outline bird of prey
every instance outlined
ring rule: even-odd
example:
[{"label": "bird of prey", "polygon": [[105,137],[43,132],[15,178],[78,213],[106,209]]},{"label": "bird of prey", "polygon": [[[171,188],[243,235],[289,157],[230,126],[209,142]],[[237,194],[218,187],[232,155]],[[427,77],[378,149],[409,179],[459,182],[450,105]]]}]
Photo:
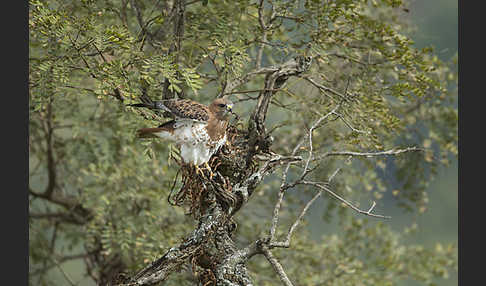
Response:
[{"label": "bird of prey", "polygon": [[233,103],[225,98],[216,98],[209,106],[187,99],[172,99],[147,103],[133,104],[131,106],[148,108],[165,111],[174,116],[174,119],[163,124],[155,128],[143,128],[136,131],[139,138],[160,138],[176,142],[180,147],[180,152],[183,162],[191,164],[195,166],[197,172],[200,172],[199,166],[203,164],[209,171],[212,177],[213,174],[208,164],[209,159],[224,145],[227,139],[226,132],[229,119],[229,113],[232,113]]}]

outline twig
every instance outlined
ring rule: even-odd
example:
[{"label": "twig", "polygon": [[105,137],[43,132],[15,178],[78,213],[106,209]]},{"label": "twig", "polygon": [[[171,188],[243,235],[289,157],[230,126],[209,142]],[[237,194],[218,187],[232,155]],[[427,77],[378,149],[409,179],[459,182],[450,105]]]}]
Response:
[{"label": "twig", "polygon": [[273,242],[276,229],[278,222],[279,212],[283,198],[285,190],[289,189],[293,187],[303,180],[313,169],[309,169],[309,164],[313,157],[312,136],[312,132],[316,129],[322,126],[321,123],[337,110],[342,104],[338,104],[335,108],[315,121],[309,130],[307,135],[295,146],[292,152],[291,156],[295,156],[296,153],[305,142],[306,137],[308,138],[309,146],[309,154],[306,160],[304,168],[300,176],[297,180],[290,184],[286,182],[287,175],[290,167],[290,163],[288,163],[283,173],[281,183],[280,189],[278,195],[277,202],[275,205],[272,219],[272,223],[270,231],[270,241]]},{"label": "twig", "polygon": [[261,244],[261,250],[279,277],[282,282],[285,286],[293,286],[292,282],[290,280],[286,274],[282,266],[274,256],[265,244]]},{"label": "twig", "polygon": [[260,26],[262,30],[262,37],[256,59],[255,61],[257,69],[261,67],[262,58],[264,49],[264,45],[266,45],[267,39],[268,31],[272,29],[273,25],[272,23],[274,20],[276,16],[276,10],[273,4],[270,2],[272,9],[272,13],[270,17],[269,24],[267,25],[264,20],[264,14],[263,16],[264,8],[264,0],[260,0],[258,8],[258,19]]},{"label": "twig", "polygon": [[245,75],[233,80],[233,81],[228,83],[223,90],[217,97],[221,97],[226,94],[230,92],[234,89],[243,84],[251,80],[254,76],[262,74],[265,74],[273,72],[278,71],[278,67],[267,67],[265,68],[256,68],[255,70],[251,71],[246,74]]},{"label": "twig", "polygon": [[[280,209],[283,198],[284,193],[287,188],[287,182],[286,184],[288,172],[291,164],[290,165],[290,161],[283,172],[282,176],[281,183],[278,195],[277,202],[274,208],[272,220],[272,223],[270,231],[270,242],[272,242],[274,238],[275,231],[277,226],[279,214],[279,209]],[[299,143],[295,146],[291,154],[291,156],[295,156],[295,155],[300,148],[304,143],[305,141],[305,137],[303,137]]]},{"label": "twig", "polygon": [[371,212],[376,204],[377,203],[373,202],[372,207],[367,211],[362,210],[346,200],[335,193],[328,187],[315,182],[306,181],[302,181],[301,184],[306,185],[310,185],[318,188],[328,193],[346,205],[357,212],[368,216],[387,219],[388,219],[392,218],[389,216],[380,215],[371,213]]},{"label": "twig", "polygon": [[325,115],[320,118],[316,121],[314,123],[311,127],[308,132],[309,150],[309,154],[303,171],[300,179],[303,179],[307,173],[309,164],[313,156],[313,149],[312,134],[314,130],[322,126],[321,123],[322,122],[326,119],[332,114],[335,114],[337,110],[341,107],[341,104],[338,104],[338,105]]},{"label": "twig", "polygon": [[[86,258],[93,252],[88,252],[90,253],[84,253],[72,255],[68,255],[59,257],[58,262],[60,264],[70,260],[74,260],[79,259]],[[55,262],[54,264],[49,265],[42,268],[40,268],[30,273],[29,275],[33,276],[45,273],[48,270],[56,266]]]},{"label": "twig", "polygon": [[346,96],[348,95],[344,95],[330,88],[320,84],[314,81],[314,80],[307,76],[306,76],[301,77],[306,80],[322,91],[331,93],[338,96],[342,99],[346,101],[349,101],[349,98]]},{"label": "twig", "polygon": [[329,156],[357,156],[371,158],[369,157],[384,156],[392,156],[401,154],[407,152],[421,152],[426,151],[422,148],[414,147],[408,147],[404,149],[393,149],[385,151],[373,152],[361,152],[347,151],[343,151],[327,152],[315,158],[319,160]]},{"label": "twig", "polygon": [[267,89],[255,89],[257,90],[253,90],[237,91],[224,93],[224,95],[237,94],[251,93],[258,92],[272,91],[273,92],[281,91],[281,89],[265,90]]},{"label": "twig", "polygon": [[65,223],[69,223],[77,225],[82,225],[86,222],[81,218],[77,218],[75,214],[65,213],[61,212],[53,213],[31,213],[33,212],[29,213],[29,218],[36,219],[42,219],[55,220],[56,224],[61,222]]},{"label": "twig", "polygon": [[[278,194],[277,202],[276,202],[273,213],[272,222],[270,230],[270,241],[271,243],[274,239],[276,228],[278,223],[279,213],[285,190],[286,181],[291,162],[288,162],[284,171],[283,171],[280,188]],[[295,156],[296,153],[305,141],[305,138],[302,138],[300,142],[295,146],[291,154],[291,156]]]},{"label": "twig", "polygon": [[336,112],[335,115],[343,121],[346,126],[354,132],[359,133],[368,134],[368,135],[372,133],[369,131],[365,131],[354,128],[351,124],[347,122],[342,114]]},{"label": "twig", "polygon": [[47,146],[47,162],[48,180],[48,184],[44,192],[45,197],[50,198],[52,195],[57,185],[57,174],[55,161],[54,154],[54,149],[53,144],[54,146],[53,129],[52,125],[53,115],[52,106],[53,100],[50,96],[49,101],[47,108],[47,116],[44,128],[46,144]]},{"label": "twig", "polygon": [[79,283],[75,283],[71,278],[64,270],[59,263],[56,258],[53,257],[52,259],[56,266],[60,271],[64,277],[69,283],[71,286],[75,286]]},{"label": "twig", "polygon": [[[308,201],[295,221],[289,229],[288,233],[287,233],[285,241],[281,242],[278,242],[270,241],[270,246],[273,247],[286,247],[286,248],[290,246],[290,243],[291,237],[293,233],[302,220],[306,213],[309,208],[314,202],[320,196],[324,190],[322,189],[321,188],[315,196],[310,200]],[[329,184],[341,169],[342,168],[337,168],[333,174],[329,177],[327,184]]]}]

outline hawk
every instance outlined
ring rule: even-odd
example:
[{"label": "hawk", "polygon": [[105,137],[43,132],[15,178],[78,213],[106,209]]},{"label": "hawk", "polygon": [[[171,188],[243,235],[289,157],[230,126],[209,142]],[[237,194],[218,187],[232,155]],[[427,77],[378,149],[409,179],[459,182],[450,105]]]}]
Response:
[{"label": "hawk", "polygon": [[136,131],[139,138],[160,138],[176,142],[180,147],[180,152],[183,162],[191,164],[195,166],[197,171],[200,171],[199,166],[203,164],[212,173],[208,163],[209,159],[226,143],[227,138],[226,131],[229,119],[229,113],[232,113],[233,103],[225,98],[216,98],[209,106],[187,99],[173,99],[148,103],[134,104],[130,106],[144,107],[166,111],[173,115],[176,118],[155,128],[143,128]]}]

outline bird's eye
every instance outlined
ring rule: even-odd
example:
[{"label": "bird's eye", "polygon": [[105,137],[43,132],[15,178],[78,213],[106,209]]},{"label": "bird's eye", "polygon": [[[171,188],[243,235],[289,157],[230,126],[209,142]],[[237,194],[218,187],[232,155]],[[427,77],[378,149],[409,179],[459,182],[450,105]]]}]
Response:
[{"label": "bird's eye", "polygon": [[225,108],[225,104],[218,104],[218,106],[223,108],[224,106]]}]

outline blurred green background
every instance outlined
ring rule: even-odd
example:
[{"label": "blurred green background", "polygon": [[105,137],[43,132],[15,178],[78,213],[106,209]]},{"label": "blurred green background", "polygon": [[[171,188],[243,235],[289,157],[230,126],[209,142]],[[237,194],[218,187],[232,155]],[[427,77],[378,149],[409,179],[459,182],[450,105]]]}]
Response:
[{"label": "blurred green background", "polygon": [[[431,184],[428,191],[430,199],[429,207],[425,214],[417,218],[417,223],[419,227],[419,231],[414,236],[416,242],[423,243],[427,246],[433,245],[437,242],[453,242],[457,244],[458,240],[458,169],[457,158],[454,158],[448,168],[441,168],[439,174]],[[438,56],[443,60],[447,60],[457,54],[458,50],[458,0],[437,0],[429,1],[415,1],[410,8],[410,17],[417,26],[418,30],[413,37],[418,47],[433,45]],[[458,285],[458,278],[457,274],[453,274],[449,280],[440,285]],[[405,223],[408,221],[403,219]]]},{"label": "blurred green background", "polygon": [[[395,231],[399,231],[406,227],[417,226],[416,231],[407,237],[407,243],[421,244],[427,247],[437,247],[437,243],[445,244],[450,243],[458,244],[458,158],[452,158],[448,167],[441,166],[437,175],[428,188],[429,204],[425,213],[420,215],[410,214],[395,206],[391,198],[382,200],[377,208],[376,212],[392,216],[391,220],[386,221]],[[458,53],[458,2],[454,0],[429,0],[423,1],[417,0],[410,3],[408,16],[415,27],[415,31],[410,36],[415,42],[415,46],[419,48],[433,46],[436,55],[442,60],[448,61]],[[318,204],[314,204],[310,211],[312,234],[315,239],[320,239],[322,235],[339,231],[338,226],[332,222],[331,226],[322,222],[322,212]],[[453,273],[447,281],[437,281],[437,285],[449,286],[458,285],[458,273]],[[401,285],[422,285],[409,280]],[[324,197],[325,201],[329,197]]]},{"label": "blurred green background", "polygon": [[[420,229],[415,236],[417,242],[423,243],[427,246],[433,245],[436,241],[445,242],[457,242],[458,238],[458,169],[457,158],[451,158],[451,163],[449,167],[441,167],[438,175],[431,184],[428,190],[430,201],[428,209],[424,214],[415,219]],[[416,0],[410,7],[410,17],[417,28],[416,33],[412,35],[417,47],[433,46],[438,57],[445,61],[456,55],[458,51],[458,2],[455,0],[432,0],[424,1]],[[396,213],[396,220],[402,223],[409,223],[414,219],[408,216],[403,217]],[[457,285],[457,281],[452,281],[448,285]]]}]

